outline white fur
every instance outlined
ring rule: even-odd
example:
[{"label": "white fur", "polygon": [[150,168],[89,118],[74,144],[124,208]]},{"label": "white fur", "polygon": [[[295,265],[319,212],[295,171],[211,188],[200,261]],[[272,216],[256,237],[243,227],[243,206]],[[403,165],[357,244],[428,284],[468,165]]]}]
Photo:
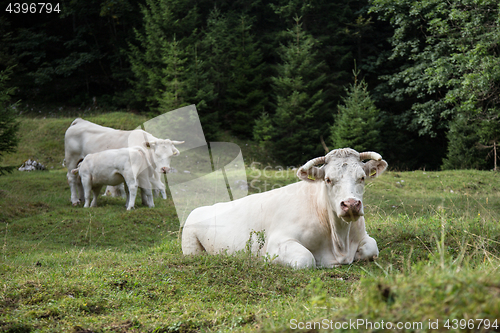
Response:
[{"label": "white fur", "polygon": [[[87,155],[78,168],[71,171],[73,175],[79,174],[84,192],[85,207],[95,207],[97,204],[97,198],[101,189],[105,185],[110,185],[115,186],[124,182],[127,199],[127,210],[133,209],[138,188],[142,188],[142,202],[149,207],[154,207],[151,185],[158,187],[163,185],[160,180],[155,178],[155,174],[162,174],[162,168],[169,168],[170,157],[178,152],[170,140],[157,140],[155,144],[148,149],[138,146],[129,148],[113,149]],[[90,204],[90,197],[92,191],[94,195],[94,198]]]},{"label": "white fur", "polygon": [[[142,130],[126,131],[118,130],[98,125],[80,118],[76,118],[72,123],[65,133],[65,163],[68,169],[67,177],[71,192],[71,203],[76,206],[79,202],[83,201],[84,193],[82,185],[78,177],[71,172],[73,169],[77,168],[77,164],[85,158],[88,154],[95,153],[110,149],[116,149],[141,145],[144,141],[153,142],[158,140],[156,137]],[[159,174],[155,174],[152,178],[158,187],[150,187],[148,188],[159,189],[163,197],[166,198],[165,186],[161,182]],[[173,144],[182,143],[174,140]]]},{"label": "white fur", "polygon": [[265,245],[260,249],[254,244],[252,252],[260,251],[261,255],[267,254],[277,262],[297,268],[316,267],[331,267],[342,264],[349,264],[356,260],[378,257],[378,248],[375,240],[366,233],[362,207],[358,216],[344,215],[340,205],[343,200],[354,199],[362,201],[364,186],[363,177],[368,178],[370,168],[377,171],[372,177],[376,177],[385,171],[388,164],[384,161],[371,161],[365,164],[359,160],[359,154],[351,149],[339,154],[331,153],[327,155],[325,167],[321,168],[324,178],[313,181],[304,181],[266,192],[252,195],[230,202],[197,208],[190,213],[184,226],[182,237],[182,249],[184,254],[199,254],[206,251],[211,254],[222,253],[232,253],[244,249],[253,231],[261,231],[265,232]]}]

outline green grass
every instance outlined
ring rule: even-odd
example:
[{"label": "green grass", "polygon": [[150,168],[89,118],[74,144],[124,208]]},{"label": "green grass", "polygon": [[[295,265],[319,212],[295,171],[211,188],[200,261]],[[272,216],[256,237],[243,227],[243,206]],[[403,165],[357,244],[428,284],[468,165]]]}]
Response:
[{"label": "green grass", "polygon": [[[340,325],[354,321],[419,323],[423,325],[397,331],[413,332],[428,331],[437,320],[440,332],[460,331],[460,320],[500,320],[500,211],[500,174],[482,171],[410,172],[387,172],[367,186],[364,200],[368,233],[378,241],[380,257],[375,262],[361,262],[332,269],[296,270],[272,264],[265,258],[255,258],[244,252],[234,256],[183,256],[180,247],[178,221],[172,200],[155,199],[156,208],[150,209],[142,206],[138,200],[135,210],[126,212],[123,199],[100,197],[98,208],[71,207],[65,169],[54,168],[49,171],[28,173],[16,171],[0,178],[0,332],[258,332],[316,332],[319,324]],[[297,181],[293,171],[253,170],[247,169],[248,182],[253,182],[252,193]],[[52,128],[38,144],[42,147],[50,146],[49,141],[64,135],[67,120],[53,119],[33,124],[33,131]],[[373,328],[344,326],[340,331],[385,331]],[[474,329],[465,327],[462,331],[492,331],[474,321]],[[444,327],[448,319],[451,330]],[[101,115],[114,126],[107,115]],[[51,154],[45,149],[41,156]]]},{"label": "green grass", "polygon": [[[59,117],[55,118],[45,111],[42,115],[36,115],[36,113],[31,113],[27,116],[23,116],[18,119],[20,123],[19,136],[20,140],[16,153],[5,155],[3,160],[0,160],[0,165],[5,166],[21,166],[23,162],[30,158],[38,161],[44,165],[50,170],[55,170],[63,168],[62,164],[64,159],[64,136],[65,132],[73,120],[80,117],[100,125],[125,130],[131,130],[136,128],[149,119],[145,116],[141,116],[128,112],[119,112],[88,114],[79,114],[75,112],[73,117]],[[257,144],[246,141],[243,141],[231,136],[227,133],[220,133],[219,137],[216,141],[227,142],[234,142],[241,148],[245,161],[247,165],[257,161],[264,167],[268,165],[276,165],[275,161]],[[182,150],[182,145],[178,147]]]},{"label": "green grass", "polygon": [[[30,158],[38,161],[44,165],[50,170],[63,168],[62,164],[64,159],[64,136],[67,129],[76,117],[66,118],[52,118],[44,116],[38,116],[34,117],[19,117],[20,127],[18,134],[20,139],[16,153],[5,155],[4,159],[0,161],[1,165],[12,165],[17,167],[21,166],[23,162]],[[148,119],[143,116],[138,116],[131,113],[119,112],[112,113],[84,116],[84,119],[94,122],[100,125],[112,127],[117,129],[130,130],[136,128]]]}]

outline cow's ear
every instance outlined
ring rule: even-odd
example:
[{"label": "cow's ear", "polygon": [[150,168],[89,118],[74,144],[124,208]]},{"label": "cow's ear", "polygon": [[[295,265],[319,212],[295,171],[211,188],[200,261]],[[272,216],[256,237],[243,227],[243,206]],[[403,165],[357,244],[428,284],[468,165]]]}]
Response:
[{"label": "cow's ear", "polygon": [[145,143],[144,141],[144,146],[148,148],[150,148],[156,144],[156,142],[154,141],[148,142],[150,141],[146,141]]},{"label": "cow's ear", "polygon": [[311,167],[308,171],[304,170],[302,167],[297,171],[297,175],[299,179],[312,182],[313,181],[319,181],[323,180],[325,175],[324,170],[323,168]]},{"label": "cow's ear", "polygon": [[386,170],[388,165],[386,161],[384,160],[377,161],[373,160],[371,160],[364,164],[364,170],[367,176],[371,178],[375,178],[379,176]]}]

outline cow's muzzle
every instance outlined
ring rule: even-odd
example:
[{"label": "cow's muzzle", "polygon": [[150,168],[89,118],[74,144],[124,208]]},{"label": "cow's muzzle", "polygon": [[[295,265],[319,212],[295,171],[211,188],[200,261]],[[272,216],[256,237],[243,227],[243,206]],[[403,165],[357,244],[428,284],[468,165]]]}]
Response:
[{"label": "cow's muzzle", "polygon": [[363,215],[362,208],[362,203],[361,201],[356,199],[351,198],[349,199],[341,202],[340,205],[342,213],[341,214],[342,217],[349,218],[349,217],[353,219]]},{"label": "cow's muzzle", "polygon": [[169,172],[170,170],[170,168],[168,167],[162,167],[161,170],[162,173],[165,174]]}]

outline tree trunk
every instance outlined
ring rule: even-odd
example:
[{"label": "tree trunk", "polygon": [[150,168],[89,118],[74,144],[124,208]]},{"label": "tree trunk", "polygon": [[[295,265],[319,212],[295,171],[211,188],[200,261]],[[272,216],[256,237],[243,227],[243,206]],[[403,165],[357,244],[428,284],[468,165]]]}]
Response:
[{"label": "tree trunk", "polygon": [[495,140],[493,143],[494,159],[494,170],[496,173],[497,169],[497,144]]},{"label": "tree trunk", "polygon": [[323,138],[323,136],[320,136],[320,140],[322,145],[324,149],[326,154],[329,152],[329,149],[326,144]]}]

